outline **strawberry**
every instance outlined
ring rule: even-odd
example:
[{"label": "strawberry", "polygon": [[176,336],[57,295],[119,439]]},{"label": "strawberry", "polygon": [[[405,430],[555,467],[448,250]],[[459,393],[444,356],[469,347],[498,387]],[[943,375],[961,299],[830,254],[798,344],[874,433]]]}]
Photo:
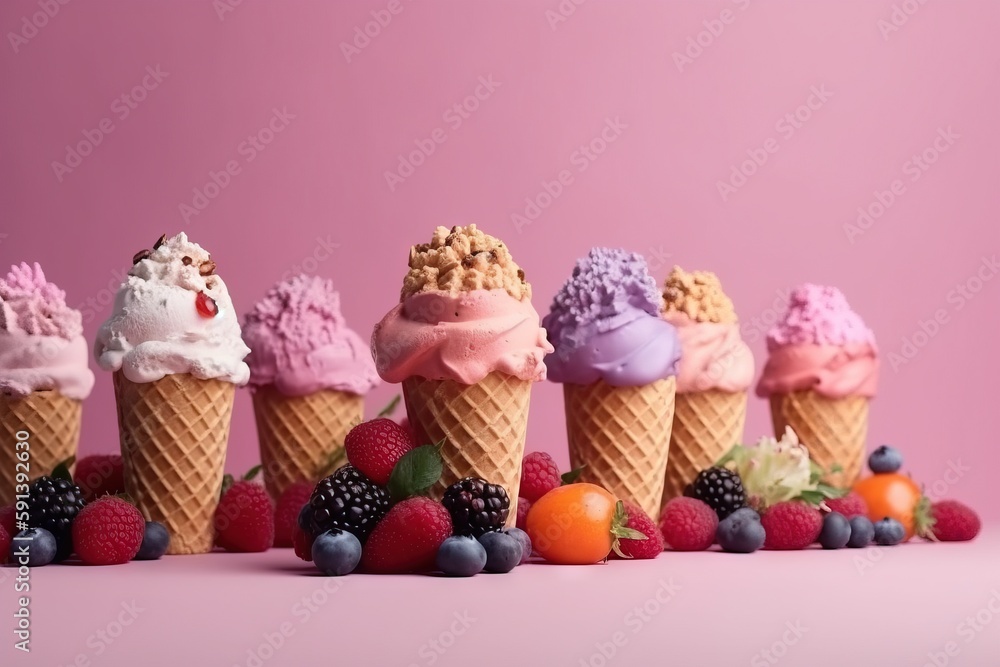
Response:
[{"label": "strawberry", "polygon": [[5,563],[8,557],[12,539],[11,536],[5,528],[0,524],[0,564]]},{"label": "strawberry", "polygon": [[349,462],[367,477],[380,486],[385,486],[388,482],[393,469],[401,457],[416,446],[411,432],[388,418],[377,418],[357,425],[345,437],[345,448]]},{"label": "strawberry", "polygon": [[453,526],[450,514],[441,503],[426,497],[416,496],[396,504],[376,526],[365,545],[361,565],[365,571],[376,573],[397,573],[426,571],[434,568],[437,551],[446,538],[452,535]]},{"label": "strawberry", "polygon": [[88,502],[105,495],[113,495],[125,493],[123,474],[123,461],[121,455],[92,455],[82,458],[77,462],[73,481],[79,486]]},{"label": "strawberry", "polygon": [[106,496],[98,499],[82,508],[72,524],[72,538],[74,550],[83,562],[90,565],[112,565],[126,563],[134,558],[138,552],[143,540],[146,523],[142,515],[136,507],[123,499],[113,496]]},{"label": "strawberry", "polygon": [[[655,522],[637,505],[629,501],[625,501],[624,505],[627,516],[626,527],[641,532],[648,539],[642,540],[623,538],[619,540],[619,549],[626,556],[633,559],[650,559],[655,558],[664,550],[663,537]],[[609,557],[613,559],[622,559],[613,549]]]},{"label": "strawberry", "polygon": [[714,542],[716,530],[719,522],[718,517],[714,509],[702,500],[686,497],[678,497],[672,499],[664,506],[659,526],[664,541],[668,548],[678,551],[699,551],[708,549]]},{"label": "strawberry", "polygon": [[518,498],[517,508],[516,527],[525,530],[527,515],[531,507],[532,503],[522,496]]},{"label": "strawberry", "polygon": [[855,516],[868,516],[868,505],[860,495],[852,491],[840,498],[834,498],[826,499],[824,502],[831,512],[837,512],[849,519]]},{"label": "strawberry", "polygon": [[16,512],[15,507],[12,505],[0,508],[0,527],[3,527],[10,536],[14,536],[17,532],[15,528]]},{"label": "strawberry", "polygon": [[294,530],[297,526],[297,520],[302,507],[308,503],[315,485],[311,482],[299,482],[290,486],[283,492],[278,500],[275,511],[275,533],[274,546],[281,548],[293,547]]},{"label": "strawberry", "polygon": [[272,547],[275,536],[275,526],[274,509],[271,499],[262,485],[248,480],[242,480],[236,482],[224,492],[215,513],[214,522],[217,533],[216,543],[225,550],[233,552],[262,552]]},{"label": "strawberry", "polygon": [[816,541],[821,531],[823,522],[822,515],[817,509],[801,501],[784,501],[771,506],[760,518],[766,534],[764,548],[771,550],[793,550],[804,549]]},{"label": "strawberry", "polygon": [[292,539],[295,554],[302,560],[308,562],[312,562],[312,547],[314,540],[314,536],[310,533],[295,525]]},{"label": "strawberry", "polygon": [[557,465],[549,454],[544,452],[532,452],[524,456],[522,463],[522,473],[519,494],[532,503],[536,501],[549,491],[560,486],[562,482],[560,472]]},{"label": "strawberry", "polygon": [[960,502],[952,500],[944,500],[931,504],[931,515],[934,520],[933,525],[927,533],[929,539],[940,541],[968,541],[974,539],[981,530],[981,521],[975,511]]}]

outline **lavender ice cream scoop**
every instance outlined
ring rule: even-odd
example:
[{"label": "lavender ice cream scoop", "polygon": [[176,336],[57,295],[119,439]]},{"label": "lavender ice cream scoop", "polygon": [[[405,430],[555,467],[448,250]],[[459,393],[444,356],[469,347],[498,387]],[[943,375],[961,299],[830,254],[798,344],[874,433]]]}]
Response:
[{"label": "lavender ice cream scoop", "polygon": [[595,248],[578,261],[571,277],[555,296],[550,312],[542,322],[556,351],[545,358],[549,379],[563,383],[586,385],[601,380],[613,386],[641,386],[675,375],[681,351],[676,328],[660,317],[661,295],[641,255],[620,249]]}]

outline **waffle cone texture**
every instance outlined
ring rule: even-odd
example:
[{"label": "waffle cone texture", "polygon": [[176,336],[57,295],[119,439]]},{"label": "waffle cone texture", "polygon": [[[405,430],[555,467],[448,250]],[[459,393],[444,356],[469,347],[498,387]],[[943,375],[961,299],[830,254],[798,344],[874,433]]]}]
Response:
[{"label": "waffle cone texture", "polygon": [[699,472],[710,467],[735,445],[742,442],[747,408],[747,392],[708,391],[677,393],[671,436],[670,454],[667,465],[662,504],[675,497],[682,496],[686,485],[693,482]]},{"label": "waffle cone texture", "polygon": [[322,390],[303,396],[285,396],[272,385],[266,385],[253,390],[253,402],[265,484],[272,498],[277,500],[288,487],[297,482],[318,482],[325,465],[336,452],[343,447],[345,437],[352,426],[362,420],[364,401],[361,395],[333,390]]},{"label": "waffle cone texture", "polygon": [[671,377],[638,387],[615,387],[600,380],[588,385],[564,384],[564,397],[571,468],[582,468],[579,481],[594,483],[605,488],[620,499],[633,501],[656,521],[659,517],[674,417],[676,378]]},{"label": "waffle cone texture", "polygon": [[[57,465],[76,455],[79,439],[82,414],[82,401],[69,398],[54,390],[35,391],[23,398],[0,397],[0,426],[2,430],[3,444],[0,448],[0,506],[13,505],[18,473],[27,473],[28,482],[50,473]],[[28,450],[18,450],[15,444],[19,442],[17,433],[23,431],[28,433]],[[28,464],[17,467],[20,462],[17,457],[19,451],[29,451]]]},{"label": "waffle cone texture", "polygon": [[776,437],[781,437],[787,426],[792,428],[799,440],[809,451],[811,459],[826,471],[836,464],[842,468],[841,472],[826,475],[825,479],[829,484],[840,487],[850,487],[860,475],[865,455],[869,408],[869,398],[861,396],[852,396],[836,399],[827,398],[809,389],[785,394],[775,394],[770,397],[772,421]]},{"label": "waffle cone texture", "polygon": [[403,381],[403,394],[409,420],[419,445],[443,441],[441,452],[444,468],[441,482],[432,490],[439,498],[448,486],[464,477],[473,476],[504,487],[510,498],[510,510],[507,525],[512,526],[516,521],[518,496],[532,381],[493,371],[477,384],[466,385],[450,380],[429,380],[417,376]]},{"label": "waffle cone texture", "polygon": [[197,554],[211,551],[214,543],[213,516],[219,500],[235,389],[234,384],[215,379],[199,379],[187,374],[170,375],[150,383],[132,383],[119,371],[114,374],[114,380],[126,490],[146,518],[163,523],[171,535],[169,554]]}]

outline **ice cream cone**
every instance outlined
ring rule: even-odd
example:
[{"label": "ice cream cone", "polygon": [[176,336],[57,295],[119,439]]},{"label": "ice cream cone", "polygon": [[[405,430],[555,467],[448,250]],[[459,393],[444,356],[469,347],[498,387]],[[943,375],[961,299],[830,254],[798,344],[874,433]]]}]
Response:
[{"label": "ice cream cone", "polygon": [[743,435],[747,403],[747,393],[710,390],[677,394],[662,503],[682,495],[686,485],[694,481],[699,472],[710,467],[735,445],[741,442]]},{"label": "ice cream cone", "polygon": [[324,465],[337,450],[343,448],[344,438],[351,427],[363,418],[363,397],[353,393],[331,390],[322,390],[303,396],[287,396],[270,384],[255,388],[253,399],[265,484],[272,497],[278,499],[288,486],[301,481],[318,481]]},{"label": "ice cream cone", "polygon": [[151,382],[133,383],[119,371],[113,374],[115,389],[126,490],[147,519],[162,522],[171,534],[169,554],[192,554],[212,551],[214,539],[213,516],[219,500],[235,387],[233,383],[217,379],[200,379],[188,374],[173,374]]},{"label": "ice cream cone", "polygon": [[444,440],[441,451],[444,464],[443,480],[433,489],[439,497],[447,486],[467,476],[474,476],[504,487],[510,496],[510,510],[507,525],[515,524],[530,393],[532,381],[493,371],[478,383],[466,385],[450,380],[430,380],[420,377],[411,377],[403,381],[403,393],[409,420],[420,445]]},{"label": "ice cream cone", "polygon": [[[82,410],[82,401],[66,397],[54,389],[30,392],[25,398],[0,397],[0,431],[3,435],[4,446],[0,448],[0,506],[10,505],[14,503],[16,479],[19,472],[26,472],[29,481],[50,473],[60,463],[76,455],[79,438]],[[27,433],[28,449],[29,458],[24,467],[18,467],[19,461],[15,444],[23,439],[16,436],[21,430]]]},{"label": "ice cream cone", "polygon": [[615,387],[601,380],[588,385],[563,384],[571,468],[582,468],[579,480],[600,485],[623,500],[632,500],[655,520],[659,517],[673,421],[676,379],[672,376],[646,385],[631,387]]},{"label": "ice cream cone", "polygon": [[864,396],[855,395],[832,399],[810,390],[803,390],[784,394],[772,394],[770,398],[772,420],[776,437],[784,433],[786,426],[791,427],[801,442],[809,451],[812,460],[827,471],[836,464],[843,468],[841,472],[825,475],[827,483],[840,487],[850,487],[860,474],[864,459],[868,421],[869,399]]}]

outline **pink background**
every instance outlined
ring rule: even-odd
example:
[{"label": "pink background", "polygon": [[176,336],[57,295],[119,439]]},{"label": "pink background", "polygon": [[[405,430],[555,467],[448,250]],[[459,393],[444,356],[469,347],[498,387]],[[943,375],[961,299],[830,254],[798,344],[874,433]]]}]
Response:
[{"label": "pink background", "polygon": [[[0,264],[35,259],[84,311],[91,340],[133,252],[150,245],[159,235],[183,230],[212,252],[242,314],[274,281],[301,268],[333,278],[343,290],[344,312],[362,336],[396,301],[409,245],[428,240],[433,226],[474,222],[506,240],[534,286],[535,304],[542,313],[578,256],[595,244],[621,246],[647,254],[659,281],[673,264],[717,271],[734,299],[760,366],[764,360],[763,333],[787,287],[806,280],[838,285],[878,335],[885,360],[937,313],[947,319],[904,365],[886,365],[872,413],[871,441],[901,446],[909,469],[936,494],[963,498],[996,517],[995,450],[1000,280],[987,280],[970,300],[953,293],[1000,250],[996,213],[999,5],[989,2],[906,4],[914,14],[883,35],[895,9],[891,0],[837,3],[766,2],[590,2],[577,7],[565,21],[549,24],[558,2],[399,2],[395,16],[385,12],[388,2],[244,2],[220,16],[210,2],[70,2],[15,51],[8,36],[0,49],[4,100],[0,115],[0,205],[5,215]],[[566,459],[560,387],[543,383],[534,395],[528,445]],[[109,452],[118,447],[110,377],[101,372],[86,406],[82,453]],[[257,460],[251,403],[243,391],[236,406],[228,467],[242,472]],[[56,176],[52,165],[107,117],[114,130],[71,172]],[[178,209],[232,160],[239,169],[228,185],[188,222]],[[414,173],[390,189],[384,174],[435,132],[445,139]],[[519,229],[512,220],[565,169],[573,178],[532,223]],[[850,240],[845,229],[899,178],[895,200],[867,230]],[[252,161],[242,143],[271,121],[274,108],[295,116]],[[716,184],[753,153],[768,160],[724,200]],[[372,10],[392,20],[347,62],[341,46],[372,20]],[[0,4],[0,29],[22,31],[22,18],[40,10],[35,1],[19,0]],[[609,118],[625,125],[592,163],[574,152],[600,135]],[[131,110],[118,101],[158,66],[167,75]],[[481,77],[497,84],[465,119],[446,111],[475,92]],[[751,399],[748,439],[770,430],[767,405]],[[912,158],[927,148],[935,161],[915,182]],[[372,394],[369,407],[376,411],[398,388],[384,386]],[[950,128],[954,138],[935,154],[934,137]],[[678,67],[674,54],[688,48],[693,60]],[[781,120],[798,109],[802,123]]]}]

